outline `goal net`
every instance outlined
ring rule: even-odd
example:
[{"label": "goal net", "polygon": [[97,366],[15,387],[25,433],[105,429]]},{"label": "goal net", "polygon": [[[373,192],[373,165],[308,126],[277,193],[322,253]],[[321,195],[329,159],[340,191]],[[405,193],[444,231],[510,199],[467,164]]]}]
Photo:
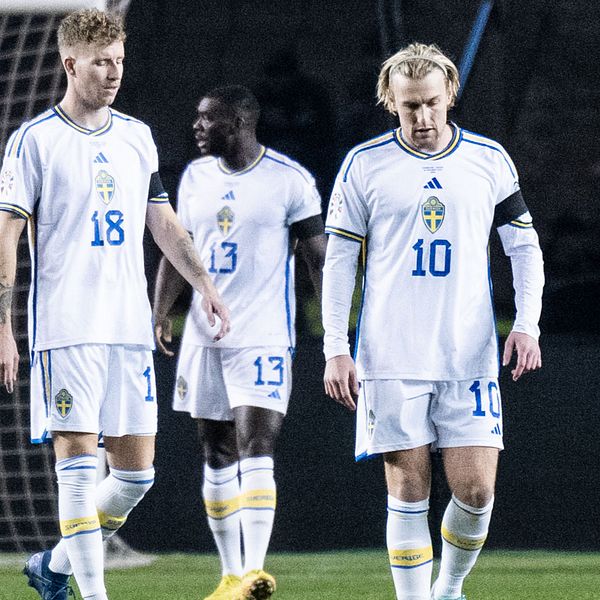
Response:
[{"label": "goal net", "polygon": [[[18,271],[13,304],[13,326],[21,358],[18,384],[12,396],[0,390],[0,561],[10,553],[27,553],[51,546],[59,540],[55,475],[51,448],[46,444],[32,445],[29,440],[29,362],[27,338],[27,296],[30,278],[30,263],[26,240],[22,239],[19,249]],[[131,0],[110,0],[102,3],[79,0],[45,0],[36,4],[35,0],[11,0],[0,8],[0,122],[0,152],[3,157],[8,137],[20,124],[58,102],[64,92],[66,84],[56,42],[56,30],[61,19],[68,10],[94,5],[125,15]],[[110,546],[118,550],[120,564],[127,553],[122,542],[115,540]],[[21,12],[14,12],[19,6],[23,7]],[[107,564],[112,563],[108,555]]]}]

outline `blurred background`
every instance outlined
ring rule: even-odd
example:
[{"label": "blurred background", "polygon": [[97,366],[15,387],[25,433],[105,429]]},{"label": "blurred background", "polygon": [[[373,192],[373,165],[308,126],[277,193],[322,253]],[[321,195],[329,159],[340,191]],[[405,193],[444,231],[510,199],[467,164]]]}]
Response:
[{"label": "blurred background", "polygon": [[[191,127],[199,97],[215,85],[238,83],[253,88],[262,105],[259,141],[298,160],[314,173],[325,207],[337,169],[351,146],[397,126],[376,104],[375,85],[381,61],[411,40],[437,44],[462,67],[463,89],[451,118],[463,127],[496,139],[508,150],[520,174],[521,186],[544,250],[547,280],[542,321],[543,370],[513,384],[506,371],[501,378],[504,405],[505,439],[489,546],[505,548],[598,549],[600,443],[597,432],[600,421],[600,309],[600,261],[598,184],[600,180],[600,5],[584,0],[495,0],[297,0],[206,0],[198,1],[134,0],[128,5],[125,77],[115,107],[150,124],[159,150],[162,179],[174,203],[180,174],[196,153]],[[279,501],[272,546],[276,551],[384,546],[386,509],[382,464],[377,460],[355,466],[353,459],[354,418],[324,396],[321,383],[323,368],[318,312],[303,270],[298,264],[298,353],[295,365],[295,385],[276,460]],[[157,355],[160,414],[155,485],[123,529],[122,536],[135,548],[147,550],[213,550],[200,498],[201,468],[193,421],[170,409],[175,362]],[[53,472],[48,451],[28,448],[26,380],[14,397],[0,394],[0,551],[33,550],[56,539]],[[59,17],[0,16],[1,145],[17,124],[52,105],[61,89],[50,31]],[[501,336],[509,331],[514,311],[510,266],[494,233],[491,248],[495,298]],[[432,517],[439,520],[448,496],[437,460]],[[147,239],[147,277],[152,287],[159,252]],[[27,78],[15,75],[15,57],[26,62],[28,55],[38,74]],[[25,334],[24,296],[17,298],[16,322]],[[26,347],[24,341],[22,374],[27,374]],[[28,47],[45,48],[41,58]],[[22,31],[40,31],[22,40]]]}]

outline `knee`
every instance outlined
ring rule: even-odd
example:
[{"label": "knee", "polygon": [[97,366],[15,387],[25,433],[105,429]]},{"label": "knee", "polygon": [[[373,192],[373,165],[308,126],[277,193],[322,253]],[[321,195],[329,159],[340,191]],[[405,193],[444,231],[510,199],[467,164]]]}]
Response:
[{"label": "knee", "polygon": [[238,444],[240,460],[248,458],[251,458],[263,456],[273,456],[274,452],[274,441],[268,438],[249,437],[248,439],[238,440]]},{"label": "knee", "polygon": [[455,487],[452,491],[455,496],[463,503],[474,508],[483,508],[489,505],[494,497],[494,486],[477,480],[471,480],[463,482]]},{"label": "knee", "polygon": [[235,447],[224,444],[215,445],[211,444],[204,444],[203,450],[205,462],[211,469],[223,469],[239,461],[237,447]]}]

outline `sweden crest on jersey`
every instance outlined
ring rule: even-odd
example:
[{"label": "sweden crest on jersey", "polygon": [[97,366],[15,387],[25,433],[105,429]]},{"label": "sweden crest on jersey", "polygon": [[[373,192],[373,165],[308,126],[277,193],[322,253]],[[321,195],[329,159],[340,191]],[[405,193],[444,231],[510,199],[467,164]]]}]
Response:
[{"label": "sweden crest on jersey", "polygon": [[435,233],[442,225],[445,217],[445,206],[437,197],[431,196],[423,203],[421,211],[424,224],[431,233]]},{"label": "sweden crest on jersey", "polygon": [[67,390],[63,388],[56,394],[55,399],[55,405],[59,414],[62,418],[66,418],[71,411],[73,404],[73,397]]},{"label": "sweden crest on jersey", "polygon": [[217,214],[217,223],[220,230],[223,235],[227,235],[234,222],[235,217],[233,212],[229,206],[224,206]]},{"label": "sweden crest on jersey", "polygon": [[113,198],[115,187],[114,178],[109,173],[104,170],[100,170],[96,176],[95,181],[96,190],[100,198],[105,204],[109,204]]}]

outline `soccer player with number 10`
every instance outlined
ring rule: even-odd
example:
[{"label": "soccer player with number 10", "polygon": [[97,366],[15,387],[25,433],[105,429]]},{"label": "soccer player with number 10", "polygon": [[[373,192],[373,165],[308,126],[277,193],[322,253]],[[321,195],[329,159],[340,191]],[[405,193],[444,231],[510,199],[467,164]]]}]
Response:
[{"label": "soccer player with number 10", "polygon": [[[517,314],[502,357],[505,366],[516,349],[517,360],[512,379],[541,366],[538,324],[544,278],[541,252],[511,159],[499,143],[461,128],[446,118],[459,88],[457,67],[437,47],[414,43],[384,61],[379,77],[378,95],[387,110],[399,117],[400,128],[353,149],[342,165],[331,198],[326,227],[329,238],[323,280],[323,312],[326,356],[325,389],[332,398],[357,413],[357,459],[383,453],[388,493],[387,547],[398,600],[462,600],[462,583],[475,562],[486,538],[493,504],[498,453],[502,446],[502,419],[498,375],[498,352],[489,275],[488,245],[491,228],[496,228],[512,266]],[[438,580],[431,586],[432,549],[427,517],[431,479],[430,446],[440,447],[452,496],[442,522],[443,549]],[[356,367],[348,351],[347,327],[358,254],[363,247],[365,267],[362,308],[357,335]]]}]

